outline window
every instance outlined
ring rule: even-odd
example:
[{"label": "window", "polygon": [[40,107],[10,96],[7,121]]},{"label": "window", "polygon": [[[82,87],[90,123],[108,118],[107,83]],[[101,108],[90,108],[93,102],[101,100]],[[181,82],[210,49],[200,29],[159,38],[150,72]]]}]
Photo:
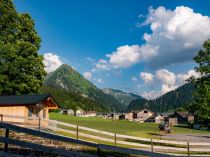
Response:
[{"label": "window", "polygon": [[144,113],[148,113],[148,111],[146,110],[144,110]]},{"label": "window", "polygon": [[29,107],[28,110],[28,117],[32,117],[33,111],[33,107]]}]

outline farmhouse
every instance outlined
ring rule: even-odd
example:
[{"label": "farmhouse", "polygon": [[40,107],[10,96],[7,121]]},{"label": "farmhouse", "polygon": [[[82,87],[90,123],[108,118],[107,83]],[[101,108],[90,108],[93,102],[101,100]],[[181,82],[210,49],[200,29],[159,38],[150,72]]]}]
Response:
[{"label": "farmhouse", "polygon": [[97,116],[97,112],[95,111],[87,111],[86,114],[87,117],[96,117]]},{"label": "farmhouse", "polygon": [[148,119],[151,118],[153,118],[155,114],[155,113],[147,109],[144,109],[138,112],[137,113],[137,121],[142,122],[148,121],[149,123]]},{"label": "farmhouse", "polygon": [[4,115],[3,116],[3,121],[18,123],[27,123],[31,122],[33,118],[49,118],[49,113],[48,115],[49,110],[58,108],[58,105],[52,96],[48,94],[39,94],[35,95],[20,95],[4,96],[0,96],[0,114]]},{"label": "farmhouse", "polygon": [[76,111],[76,116],[82,117],[86,115],[86,113],[83,109],[79,109],[77,110]]},{"label": "farmhouse", "polygon": [[135,112],[130,112],[125,114],[125,119],[128,120],[132,121],[133,120],[137,118],[137,113]]},{"label": "farmhouse", "polygon": [[74,110],[70,109],[62,109],[60,112],[60,114],[69,115],[75,115],[75,114]]},{"label": "farmhouse", "polygon": [[164,117],[160,115],[159,115],[155,117],[155,123],[160,124],[164,122]]},{"label": "farmhouse", "polygon": [[194,121],[194,116],[188,112],[174,112],[174,114],[169,117],[172,118],[177,118],[177,123],[180,124],[186,124]]}]

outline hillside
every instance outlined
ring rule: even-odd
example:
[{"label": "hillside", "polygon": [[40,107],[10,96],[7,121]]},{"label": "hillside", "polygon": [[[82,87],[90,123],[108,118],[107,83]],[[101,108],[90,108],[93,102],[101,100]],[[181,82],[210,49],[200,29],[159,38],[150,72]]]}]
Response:
[{"label": "hillside", "polygon": [[167,93],[160,97],[153,100],[146,100],[139,99],[131,101],[127,108],[127,111],[136,110],[143,109],[141,108],[147,107],[152,110],[156,112],[166,112],[170,110],[175,110],[175,109],[183,106],[192,102],[193,98],[193,94],[194,88],[193,84],[188,83],[180,87],[173,91],[171,91]]},{"label": "hillside", "polygon": [[71,108],[72,109],[81,108],[87,111],[97,111],[99,112],[106,111],[106,108],[102,105],[88,98],[86,98],[77,93],[71,92],[69,92],[63,89],[56,89],[55,87],[47,86],[42,86],[41,91],[41,93],[50,93],[56,100],[59,104],[61,108],[67,109]]},{"label": "hillside", "polygon": [[123,104],[123,109],[124,111],[132,100],[140,99],[144,99],[140,96],[135,94],[129,93],[124,92],[120,90],[109,88],[106,88],[102,89],[103,92],[109,95],[114,97],[116,100],[122,104]]},{"label": "hillside", "polygon": [[122,104],[118,102],[115,98],[111,96],[106,94],[101,90],[94,85],[89,81],[86,79],[75,70],[71,67],[65,64],[62,64],[58,69],[51,73],[47,75],[47,76],[44,81],[44,85],[52,87],[58,89],[62,89],[68,92],[77,93],[83,96],[93,100],[99,104],[101,104],[106,110],[111,111],[120,111],[123,106]]}]

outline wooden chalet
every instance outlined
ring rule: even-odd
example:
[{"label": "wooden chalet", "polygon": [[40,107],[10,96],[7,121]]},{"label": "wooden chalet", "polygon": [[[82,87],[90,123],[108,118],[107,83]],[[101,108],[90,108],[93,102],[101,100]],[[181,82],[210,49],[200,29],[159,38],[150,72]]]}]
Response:
[{"label": "wooden chalet", "polygon": [[173,112],[175,113],[168,118],[177,118],[177,123],[180,124],[185,124],[189,123],[194,122],[194,116],[188,112]]},{"label": "wooden chalet", "polygon": [[48,119],[49,117],[49,110],[58,108],[58,104],[52,96],[48,94],[37,94],[35,95],[18,95],[4,96],[0,96],[0,114],[3,115],[3,121],[17,123],[35,123],[34,119],[42,118],[43,119]]}]

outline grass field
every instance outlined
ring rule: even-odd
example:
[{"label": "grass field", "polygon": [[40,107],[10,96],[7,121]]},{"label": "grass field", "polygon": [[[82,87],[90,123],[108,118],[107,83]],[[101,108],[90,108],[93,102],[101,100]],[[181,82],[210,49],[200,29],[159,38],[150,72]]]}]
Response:
[{"label": "grass field", "polygon": [[[158,125],[153,123],[139,123],[122,120],[112,121],[113,120],[104,119],[97,117],[79,117],[64,115],[59,114],[55,113],[50,113],[50,119],[56,120],[68,123],[91,128],[110,132],[128,135],[130,135],[142,137],[146,137],[151,138],[155,133],[159,134],[159,132]],[[172,128],[172,133],[175,134],[210,134],[210,132],[206,131],[204,131],[196,130],[181,126],[177,126]]]}]

